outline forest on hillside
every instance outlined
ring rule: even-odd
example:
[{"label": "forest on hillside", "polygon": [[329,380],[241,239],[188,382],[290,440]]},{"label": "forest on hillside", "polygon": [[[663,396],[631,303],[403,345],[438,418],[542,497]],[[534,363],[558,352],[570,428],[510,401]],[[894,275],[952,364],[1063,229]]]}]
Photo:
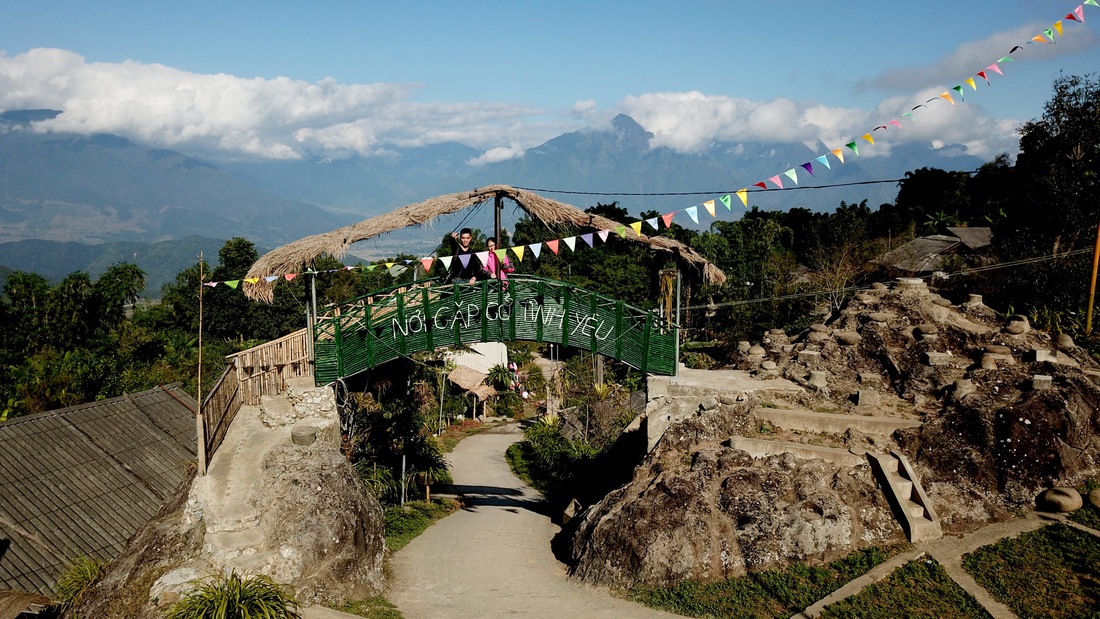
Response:
[{"label": "forest on hillside", "polygon": [[[993,244],[986,253],[994,268],[969,269],[960,261],[936,285],[947,297],[983,294],[986,304],[1002,312],[1028,315],[1034,326],[1072,335],[1080,343],[1100,352],[1100,340],[1084,331],[1093,248],[1100,216],[1100,80],[1095,76],[1058,77],[1041,116],[1020,127],[1020,153],[1015,162],[1003,155],[970,173],[924,168],[907,173],[893,202],[872,207],[855,194],[832,212],[747,210],[739,221],[715,221],[707,230],[697,231],[674,225],[659,232],[689,245],[726,272],[723,286],[704,285],[698,273],[683,272],[686,339],[705,343],[720,363],[722,346],[759,338],[766,328],[800,329],[842,305],[857,288],[898,275],[872,263],[874,258],[916,236],[943,233],[950,226],[982,226],[993,230]],[[278,283],[273,304],[248,301],[239,289],[203,286],[199,282],[239,280],[258,257],[253,242],[234,237],[219,250],[217,265],[198,264],[182,271],[164,289],[161,304],[132,306],[144,289],[144,274],[134,264],[115,264],[96,280],[78,271],[54,286],[36,273],[11,272],[0,297],[0,420],[116,396],[180,380],[194,393],[198,374],[199,290],[203,291],[203,382],[216,380],[228,354],[304,327],[309,278]],[[517,271],[567,281],[643,308],[658,306],[662,270],[674,266],[668,256],[613,237],[595,250],[516,261]],[[318,305],[343,301],[413,278],[413,268],[339,270],[342,264],[327,257],[303,268],[321,272],[316,277]],[[521,219],[505,246],[586,232],[574,229],[547,230],[541,223]],[[614,203],[593,205],[587,210],[623,222],[658,216],[654,211],[634,217]],[[376,264],[412,259],[417,268],[416,256],[398,255]],[[484,249],[484,235],[477,231],[474,247]]]}]

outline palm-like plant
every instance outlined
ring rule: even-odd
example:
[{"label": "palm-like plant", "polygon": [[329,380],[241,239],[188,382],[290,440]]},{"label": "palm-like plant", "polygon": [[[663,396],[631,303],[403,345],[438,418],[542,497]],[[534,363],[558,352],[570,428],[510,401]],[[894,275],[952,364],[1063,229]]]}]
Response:
[{"label": "palm-like plant", "polygon": [[290,589],[280,585],[265,575],[254,575],[243,578],[232,570],[228,576],[221,574],[211,576],[197,588],[189,592],[167,612],[166,619],[248,619],[253,618],[276,619],[300,619],[299,605]]}]

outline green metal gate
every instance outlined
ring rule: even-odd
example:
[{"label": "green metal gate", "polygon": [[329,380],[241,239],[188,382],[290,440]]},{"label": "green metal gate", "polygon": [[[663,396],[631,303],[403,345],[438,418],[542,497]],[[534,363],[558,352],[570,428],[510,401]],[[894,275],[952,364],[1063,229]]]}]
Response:
[{"label": "green metal gate", "polygon": [[615,358],[646,373],[670,375],[675,372],[677,330],[655,312],[642,310],[567,283],[530,276],[512,276],[505,289],[496,279],[473,284],[443,284],[433,280],[382,290],[323,310],[314,327],[316,379],[318,385],[358,373],[407,354],[468,343],[510,340],[527,340],[572,346]]}]

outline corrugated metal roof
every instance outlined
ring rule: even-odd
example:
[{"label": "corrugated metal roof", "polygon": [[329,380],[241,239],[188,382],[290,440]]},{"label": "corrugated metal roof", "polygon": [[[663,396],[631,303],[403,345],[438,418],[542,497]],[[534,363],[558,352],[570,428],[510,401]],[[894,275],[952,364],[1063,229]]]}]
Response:
[{"label": "corrugated metal roof", "polygon": [[936,270],[942,265],[942,256],[953,252],[961,243],[957,237],[940,235],[933,235],[925,237],[919,237],[877,258],[874,262],[912,273],[928,272]]},{"label": "corrugated metal roof", "polygon": [[947,230],[961,240],[963,244],[972,250],[976,250],[990,245],[992,240],[992,230],[988,227],[948,227]]},{"label": "corrugated metal roof", "polygon": [[107,560],[119,555],[129,538],[150,519],[185,478],[195,457],[195,401],[177,384],[116,398],[10,420],[0,426],[0,587],[48,594],[67,561],[81,554]]}]

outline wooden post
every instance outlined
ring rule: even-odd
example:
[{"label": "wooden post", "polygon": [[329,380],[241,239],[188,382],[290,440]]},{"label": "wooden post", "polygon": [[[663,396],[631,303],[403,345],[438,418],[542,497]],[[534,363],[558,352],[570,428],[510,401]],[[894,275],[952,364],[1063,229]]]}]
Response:
[{"label": "wooden post", "polygon": [[501,242],[501,213],[503,206],[503,201],[501,195],[497,194],[494,199],[494,213],[495,237],[496,244],[498,248],[502,247]]},{"label": "wooden post", "polygon": [[203,408],[202,383],[202,328],[203,318],[204,260],[203,252],[200,251],[199,312],[198,352],[197,389],[198,411],[196,418],[196,430],[198,471],[201,476],[205,476],[207,471],[205,420]]},{"label": "wooden post", "polygon": [[1097,234],[1097,239],[1094,248],[1093,264],[1091,278],[1089,297],[1087,308],[1086,329],[1085,328],[1086,335],[1090,334],[1097,277],[1098,264],[1100,264],[1100,223],[1098,223]]}]

